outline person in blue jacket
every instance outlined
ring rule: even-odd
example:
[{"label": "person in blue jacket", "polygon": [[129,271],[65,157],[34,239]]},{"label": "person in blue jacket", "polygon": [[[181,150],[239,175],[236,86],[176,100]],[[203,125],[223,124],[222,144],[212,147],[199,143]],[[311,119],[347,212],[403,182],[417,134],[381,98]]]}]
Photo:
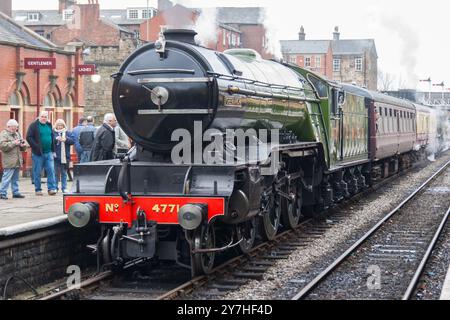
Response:
[{"label": "person in blue jacket", "polygon": [[79,143],[79,135],[81,130],[86,127],[87,123],[87,119],[85,117],[81,117],[79,120],[79,124],[72,130],[72,137],[74,141],[74,144],[75,150],[77,154],[78,161],[81,162],[81,157],[83,149],[82,148]]},{"label": "person in blue jacket", "polygon": [[55,143],[55,155],[54,153],[55,172],[57,183],[58,187],[61,180],[61,189],[63,193],[67,193],[67,171],[69,167],[70,159],[70,146],[74,144],[74,140],[71,132],[68,131],[66,124],[63,119],[58,119],[55,123],[55,127],[53,131],[53,135]]}]

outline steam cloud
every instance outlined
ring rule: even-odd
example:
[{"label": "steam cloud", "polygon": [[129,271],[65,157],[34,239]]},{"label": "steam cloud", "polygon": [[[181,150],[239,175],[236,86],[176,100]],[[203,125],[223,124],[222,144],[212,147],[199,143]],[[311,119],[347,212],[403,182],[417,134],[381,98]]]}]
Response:
[{"label": "steam cloud", "polygon": [[416,33],[401,17],[387,14],[381,14],[380,19],[381,25],[388,29],[392,33],[396,34],[401,41],[401,62],[406,76],[405,85],[409,88],[416,88],[419,80],[419,78],[416,72],[417,62],[417,53],[420,47],[420,43]]}]

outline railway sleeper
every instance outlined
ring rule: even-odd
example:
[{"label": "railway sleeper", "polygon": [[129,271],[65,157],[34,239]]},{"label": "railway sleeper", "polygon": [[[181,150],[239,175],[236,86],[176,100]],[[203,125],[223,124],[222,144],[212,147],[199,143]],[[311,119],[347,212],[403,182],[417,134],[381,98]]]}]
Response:
[{"label": "railway sleeper", "polygon": [[231,274],[231,275],[238,278],[245,278],[250,279],[261,280],[263,279],[263,275],[262,273],[244,272],[235,272]]}]

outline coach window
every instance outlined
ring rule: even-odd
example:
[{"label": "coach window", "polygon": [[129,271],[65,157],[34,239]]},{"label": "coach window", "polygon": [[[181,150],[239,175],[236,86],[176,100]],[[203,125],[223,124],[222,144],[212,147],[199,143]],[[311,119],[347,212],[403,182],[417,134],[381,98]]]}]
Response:
[{"label": "coach window", "polygon": [[400,111],[400,130],[401,132],[405,132],[404,114],[404,112],[402,111]]}]

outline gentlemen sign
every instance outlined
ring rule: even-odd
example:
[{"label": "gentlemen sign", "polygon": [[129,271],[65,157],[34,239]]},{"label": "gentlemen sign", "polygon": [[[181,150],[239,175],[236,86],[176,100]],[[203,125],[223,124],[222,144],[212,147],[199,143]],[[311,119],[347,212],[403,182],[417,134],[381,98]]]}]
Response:
[{"label": "gentlemen sign", "polygon": [[27,69],[55,69],[56,67],[56,58],[25,58],[24,61],[24,68]]},{"label": "gentlemen sign", "polygon": [[88,64],[86,65],[78,65],[77,70],[77,74],[80,75],[92,75],[96,74],[96,66],[93,64]]}]

